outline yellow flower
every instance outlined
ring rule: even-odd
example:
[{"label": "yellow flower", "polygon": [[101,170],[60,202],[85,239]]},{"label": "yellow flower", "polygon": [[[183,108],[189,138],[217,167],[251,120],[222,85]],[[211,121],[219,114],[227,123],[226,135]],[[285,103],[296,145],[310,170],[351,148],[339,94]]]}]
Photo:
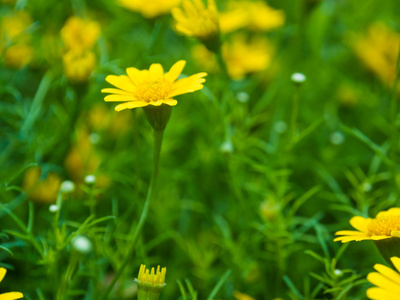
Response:
[{"label": "yellow flower", "polygon": [[[6,293],[0,294],[0,299],[3,300],[12,300],[19,299],[23,298],[23,294],[19,292],[10,292]],[[4,268],[0,268],[0,282],[3,280],[6,274],[7,270]]]},{"label": "yellow flower", "polygon": [[203,77],[208,74],[203,72],[182,79],[176,80],[182,71],[186,63],[182,60],[174,64],[169,71],[164,74],[163,67],[159,64],[152,64],[148,70],[139,70],[133,67],[126,69],[127,75],[116,76],[110,75],[106,77],[106,81],[118,88],[111,88],[102,89],[102,93],[113,93],[104,98],[105,101],[116,102],[127,102],[116,106],[115,110],[120,111],[124,109],[130,109],[138,107],[144,107],[149,105],[158,106],[165,104],[170,106],[174,106],[178,103],[173,97],[179,95],[199,90],[203,88],[202,83],[206,81]]},{"label": "yellow flower", "polygon": [[379,264],[375,264],[374,268],[379,272],[371,272],[367,277],[368,281],[377,286],[368,289],[366,293],[369,298],[376,300],[400,299],[400,262],[400,258],[396,257],[392,257],[391,261],[397,270],[397,272],[386,266]]},{"label": "yellow flower", "polygon": [[125,8],[132,11],[138,12],[147,18],[154,18],[160,15],[165,14],[170,12],[172,8],[178,6],[182,0],[154,0],[150,1],[144,0],[119,0],[119,4]]},{"label": "yellow flower", "polygon": [[379,77],[381,81],[391,87],[395,78],[397,57],[400,38],[400,34],[391,29],[382,23],[375,23],[370,26],[367,32],[364,36],[351,36],[351,44],[356,54],[363,63],[373,72]]},{"label": "yellow flower", "polygon": [[68,79],[75,82],[82,82],[87,81],[90,76],[96,65],[96,58],[93,52],[87,51],[83,51],[75,49],[72,49],[63,55],[63,63],[64,71]]},{"label": "yellow flower", "polygon": [[355,216],[350,220],[350,224],[359,231],[345,230],[336,232],[335,235],[340,235],[340,237],[335,238],[334,241],[340,241],[344,243],[351,241],[372,240],[380,240],[394,238],[394,237],[399,238],[400,236],[400,208],[392,208],[387,211],[383,211],[378,213],[375,219],[371,218],[366,218],[359,216]]},{"label": "yellow flower", "polygon": [[238,291],[234,291],[233,294],[234,297],[238,300],[255,300],[254,298],[246,294],[242,293]]},{"label": "yellow flower", "polygon": [[150,273],[149,269],[146,269],[146,266],[142,264],[139,271],[138,277],[136,280],[138,284],[138,289],[137,300],[156,300],[158,299],[162,289],[165,285],[165,281],[166,269],[165,267],[160,270],[160,266],[158,266],[156,272],[154,268],[152,268]]},{"label": "yellow flower", "polygon": [[3,17],[0,27],[0,52],[4,51],[3,56],[5,65],[15,68],[21,68],[27,65],[31,60],[33,56],[33,48],[30,44],[30,35],[26,33],[27,28],[32,24],[32,20],[27,12],[21,11],[20,12]]},{"label": "yellow flower", "polygon": [[266,70],[270,66],[275,49],[265,37],[256,37],[249,41],[248,42],[244,35],[235,35],[231,43],[224,44],[222,47],[222,52],[228,71],[230,77],[235,80],[243,78],[246,74],[258,72]]},{"label": "yellow flower", "polygon": [[246,27],[252,30],[267,31],[275,29],[284,25],[285,19],[285,13],[281,10],[277,10],[270,7],[263,1],[232,1],[229,2],[227,11],[220,14],[220,26],[221,32],[226,33],[234,31],[238,29]]},{"label": "yellow flower", "polygon": [[67,49],[71,49],[90,50],[94,46],[98,39],[101,31],[99,23],[94,21],[89,21],[75,16],[69,18],[61,30],[61,37],[64,44]]},{"label": "yellow flower", "polygon": [[195,37],[202,41],[213,39],[219,35],[219,30],[218,11],[214,0],[208,0],[208,7],[207,9],[201,0],[193,0],[193,2],[187,0],[183,0],[183,9],[179,8],[175,8],[171,11],[173,16],[176,21],[176,25],[175,27],[178,32],[191,37]]},{"label": "yellow flower", "polygon": [[41,169],[38,167],[29,168],[25,173],[24,178],[23,188],[27,193],[30,199],[37,202],[46,203],[55,203],[57,196],[61,183],[60,177],[56,174],[50,172],[44,180],[41,180]]},{"label": "yellow flower", "polygon": [[12,45],[5,50],[4,55],[4,61],[7,66],[14,68],[21,68],[29,64],[33,57],[34,52],[33,47],[25,44],[14,44],[16,45]]},{"label": "yellow flower", "polygon": [[219,66],[214,53],[210,51],[202,44],[195,44],[191,49],[191,55],[196,64],[201,67],[208,72],[213,73],[215,73],[219,71]]}]

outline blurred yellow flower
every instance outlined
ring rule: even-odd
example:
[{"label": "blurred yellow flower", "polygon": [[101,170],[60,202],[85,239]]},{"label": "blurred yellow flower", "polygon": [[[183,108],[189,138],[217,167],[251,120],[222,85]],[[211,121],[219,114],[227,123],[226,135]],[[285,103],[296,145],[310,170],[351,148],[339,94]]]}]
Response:
[{"label": "blurred yellow flower", "polygon": [[176,80],[181,73],[186,63],[182,60],[174,64],[169,71],[164,74],[163,67],[159,64],[152,64],[148,70],[139,70],[133,67],[126,69],[127,75],[116,76],[110,75],[106,77],[106,81],[118,88],[111,88],[102,89],[102,93],[112,93],[103,99],[108,102],[127,102],[116,106],[115,110],[118,111],[151,105],[158,106],[165,104],[171,106],[175,106],[178,102],[171,97],[199,90],[203,88],[202,84],[205,80],[204,77],[208,74],[203,72],[184,78]]},{"label": "blurred yellow flower", "polygon": [[34,53],[33,47],[25,44],[16,44],[6,48],[4,52],[4,60],[6,65],[10,67],[19,69],[29,64],[33,57]]},{"label": "blurred yellow flower", "polygon": [[89,133],[87,131],[84,127],[78,127],[76,133],[76,140],[67,156],[65,161],[65,165],[66,169],[75,182],[79,182],[83,181],[85,176],[89,174],[96,174],[101,161],[100,157],[97,154],[91,142]]},{"label": "blurred yellow flower", "polygon": [[[0,299],[3,300],[12,300],[19,299],[23,298],[23,294],[19,292],[7,292],[9,293],[4,293],[0,294]],[[5,276],[7,271],[6,269],[1,267],[0,270],[0,283],[4,278]]]},{"label": "blurred yellow flower", "polygon": [[0,23],[0,52],[4,52],[2,53],[5,65],[15,68],[21,68],[29,64],[33,57],[33,48],[30,44],[30,35],[26,33],[27,28],[32,24],[32,20],[29,15],[29,14],[23,11],[18,12],[3,17]]},{"label": "blurred yellow flower", "polygon": [[191,55],[194,61],[206,71],[212,73],[218,72],[220,69],[214,53],[210,51],[202,44],[195,44],[191,49]]},{"label": "blurred yellow flower", "polygon": [[73,16],[68,19],[63,27],[60,32],[62,40],[64,44],[67,49],[85,50],[89,50],[93,48],[99,37],[101,32],[100,24],[98,22],[85,20],[79,17]]},{"label": "blurred yellow flower", "polygon": [[204,41],[216,39],[219,34],[219,30],[218,11],[214,0],[208,0],[208,5],[207,9],[201,0],[193,0],[193,2],[187,0],[183,0],[183,9],[179,8],[174,8],[171,12],[176,22],[175,28],[178,32],[191,37],[195,37],[204,42]]},{"label": "blurred yellow flower", "polygon": [[132,121],[132,115],[127,110],[124,114],[124,111],[117,115],[115,113],[111,113],[108,107],[103,103],[94,105],[89,109],[87,116],[87,123],[91,131],[97,132],[106,131],[108,137],[113,138],[120,136],[126,133],[130,129],[125,125]]},{"label": "blurred yellow flower", "polygon": [[255,37],[248,41],[245,35],[235,35],[230,43],[227,43],[222,46],[222,54],[226,64],[228,71],[230,77],[235,80],[243,78],[247,74],[259,72],[266,70],[270,66],[275,49],[271,43],[264,37]]},{"label": "blurred yellow flower", "polygon": [[150,1],[144,0],[118,0],[120,5],[127,9],[141,14],[147,18],[154,18],[160,15],[169,13],[173,7],[178,6],[182,0],[154,0]]},{"label": "blurred yellow flower", "polygon": [[351,241],[372,240],[380,240],[394,238],[400,238],[400,208],[392,208],[387,211],[379,212],[375,218],[366,218],[359,216],[355,216],[350,220],[350,224],[359,231],[345,230],[336,232],[335,235],[340,235],[340,237],[335,238],[334,241],[340,241],[344,243]]},{"label": "blurred yellow flower", "polygon": [[227,12],[220,12],[220,26],[221,32],[226,33],[234,31],[241,28],[249,28],[250,30],[269,31],[283,26],[285,22],[285,13],[281,10],[277,10],[270,7],[263,1],[231,1],[228,3]]},{"label": "blurred yellow flower", "polygon": [[371,25],[365,35],[352,35],[350,42],[357,56],[365,65],[368,68],[377,75],[382,82],[392,87],[395,78],[397,57],[399,49],[400,39],[400,33],[396,32],[384,24],[382,23],[376,23]]},{"label": "blurred yellow flower", "polygon": [[82,51],[78,49],[72,49],[63,55],[63,63],[64,71],[68,79],[75,82],[82,82],[87,81],[96,66],[96,58],[94,53],[90,51]]},{"label": "blurred yellow flower", "polygon": [[367,279],[369,281],[373,284],[377,286],[368,289],[366,293],[370,299],[379,300],[400,299],[400,262],[400,258],[396,257],[392,257],[391,261],[397,270],[397,272],[390,268],[386,266],[379,264],[375,264],[374,268],[379,272],[373,272],[368,274]]},{"label": "blurred yellow flower", "polygon": [[41,171],[40,167],[32,167],[25,172],[23,186],[24,189],[27,193],[30,199],[33,201],[45,203],[55,203],[57,196],[61,183],[60,177],[56,174],[50,172],[44,180],[41,180]]},{"label": "blurred yellow flower", "polygon": [[255,300],[254,298],[246,294],[242,293],[238,291],[234,291],[233,294],[234,297],[238,300]]}]

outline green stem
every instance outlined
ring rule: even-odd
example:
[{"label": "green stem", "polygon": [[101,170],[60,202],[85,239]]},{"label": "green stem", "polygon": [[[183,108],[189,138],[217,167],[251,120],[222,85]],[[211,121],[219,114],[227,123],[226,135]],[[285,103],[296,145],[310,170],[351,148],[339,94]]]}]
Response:
[{"label": "green stem", "polygon": [[56,300],[61,300],[66,299],[67,290],[68,284],[70,281],[75,270],[79,260],[79,256],[75,253],[72,253],[69,262],[67,269],[64,274],[62,278],[59,286],[57,295]]},{"label": "green stem", "polygon": [[391,100],[390,107],[390,118],[392,125],[392,131],[391,135],[392,143],[390,154],[391,158],[393,162],[392,174],[395,185],[397,190],[398,196],[400,195],[400,191],[399,180],[395,177],[397,177],[397,167],[398,169],[397,160],[398,140],[397,117],[397,95],[398,91],[397,91],[400,69],[400,47],[399,47],[396,65],[396,71]]},{"label": "green stem", "polygon": [[293,97],[293,103],[291,120],[290,125],[290,138],[289,143],[291,149],[294,146],[296,137],[296,128],[298,115],[299,107],[300,91],[300,87],[298,86],[296,86],[295,91]]},{"label": "green stem", "polygon": [[101,297],[100,300],[106,299],[109,294],[117,281],[122,274],[125,268],[131,260],[134,253],[135,248],[137,240],[147,218],[148,213],[153,194],[155,188],[159,170],[159,165],[160,155],[162,144],[163,134],[164,130],[154,130],[154,153],[153,170],[151,178],[146,199],[139,222],[135,229],[132,223],[132,227],[130,233],[134,231],[132,239],[126,252],[125,256],[118,269],[113,279]]}]

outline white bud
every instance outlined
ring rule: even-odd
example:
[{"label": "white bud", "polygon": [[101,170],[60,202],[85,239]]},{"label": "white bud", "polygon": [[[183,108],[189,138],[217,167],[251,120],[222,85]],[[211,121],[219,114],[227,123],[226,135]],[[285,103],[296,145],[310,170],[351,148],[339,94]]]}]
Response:
[{"label": "white bud", "polygon": [[100,140],[100,135],[97,133],[91,133],[89,136],[89,141],[93,144],[97,144]]},{"label": "white bud", "polygon": [[84,180],[86,184],[90,185],[95,183],[96,179],[96,176],[92,175],[87,175]]},{"label": "white bud", "polygon": [[366,192],[367,192],[371,191],[372,187],[372,185],[370,183],[366,182],[365,181],[362,185],[363,190]]},{"label": "white bud", "polygon": [[340,132],[335,132],[330,135],[330,139],[331,143],[335,145],[339,145],[343,143],[345,139],[343,134]]},{"label": "white bud", "polygon": [[67,180],[63,182],[62,181],[60,188],[61,192],[64,193],[72,193],[75,189],[75,184],[71,181]]},{"label": "white bud", "polygon": [[90,240],[85,236],[81,235],[77,235],[79,236],[74,237],[71,242],[71,245],[73,249],[82,254],[89,254],[92,250],[92,244]]},{"label": "white bud", "polygon": [[282,133],[286,131],[287,129],[287,124],[283,121],[277,121],[274,125],[274,130],[279,133]]},{"label": "white bud", "polygon": [[232,142],[229,140],[225,141],[220,147],[220,151],[223,153],[232,153],[234,149]]},{"label": "white bud", "polygon": [[238,101],[242,103],[244,103],[248,102],[249,98],[249,94],[245,92],[239,92],[236,96]]},{"label": "white bud", "polygon": [[59,206],[55,204],[53,204],[49,206],[49,210],[51,213],[55,213],[59,210]]},{"label": "white bud", "polygon": [[342,275],[342,271],[339,269],[335,269],[334,271],[335,275],[339,276]]},{"label": "white bud", "polygon": [[305,82],[306,80],[306,76],[304,74],[300,73],[296,73],[298,72],[291,74],[291,80],[295,83],[300,84]]}]

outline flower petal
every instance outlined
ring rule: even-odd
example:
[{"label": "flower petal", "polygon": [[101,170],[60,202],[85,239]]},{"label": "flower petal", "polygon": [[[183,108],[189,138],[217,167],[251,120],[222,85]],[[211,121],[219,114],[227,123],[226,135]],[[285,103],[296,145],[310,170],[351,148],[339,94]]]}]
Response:
[{"label": "flower petal", "polygon": [[152,64],[149,69],[150,75],[152,78],[157,79],[161,78],[163,76],[164,72],[163,67],[162,68],[161,64],[155,63],[156,64]]},{"label": "flower petal", "polygon": [[343,231],[338,231],[334,234],[336,235],[351,236],[370,236],[366,234],[366,233],[358,231],[346,230],[341,230]]},{"label": "flower petal", "polygon": [[23,294],[19,292],[10,292],[6,293],[0,294],[0,300],[12,300],[19,299],[23,298]]},{"label": "flower petal", "polygon": [[356,229],[362,232],[368,233],[368,226],[370,222],[373,219],[369,218],[365,218],[360,216],[355,216],[350,220],[350,224]]},{"label": "flower petal", "polygon": [[124,91],[119,89],[109,88],[105,88],[100,91],[103,93],[108,93],[122,95],[132,95],[132,93]]},{"label": "flower petal", "polygon": [[1,267],[0,270],[0,283],[2,281],[6,274],[7,270],[6,269]]},{"label": "flower petal", "polygon": [[177,100],[173,99],[167,99],[162,101],[164,102],[162,103],[169,105],[169,106],[173,106],[177,105]]},{"label": "flower petal", "polygon": [[119,76],[113,75],[108,75],[105,80],[116,87],[125,91],[131,92],[135,92],[136,88],[131,81],[128,76],[124,75]]},{"label": "flower petal", "polygon": [[164,78],[170,82],[174,82],[176,80],[183,70],[185,66],[186,62],[185,60],[181,60],[177,62],[176,62],[164,76]]},{"label": "flower petal", "polygon": [[141,74],[142,71],[138,70],[137,68],[131,67],[126,69],[126,72],[130,80],[135,84],[139,81],[140,81],[141,77],[142,77]]},{"label": "flower petal", "polygon": [[398,294],[399,293],[395,293],[376,287],[372,287],[374,288],[369,288],[366,292],[368,298],[375,300],[382,300],[395,299],[399,299]]},{"label": "flower petal", "polygon": [[396,293],[397,293],[398,296],[400,293],[400,285],[388,279],[382,275],[376,272],[373,272],[368,274],[367,279],[369,281],[373,284],[386,290],[389,291]]},{"label": "flower petal", "polygon": [[392,269],[388,267],[381,264],[375,264],[374,267],[378,272],[389,280],[390,280],[398,284],[399,284],[399,288],[400,286],[400,274]]},{"label": "flower petal", "polygon": [[114,102],[133,101],[137,99],[132,95],[108,95],[103,99],[107,102]]},{"label": "flower petal", "polygon": [[142,107],[149,105],[149,103],[145,101],[132,101],[134,102],[129,102],[117,105],[115,108],[116,111],[120,111],[126,109],[131,109],[135,108]]},{"label": "flower petal", "polygon": [[152,101],[148,103],[149,105],[158,106],[162,105],[163,104],[163,100],[159,100],[155,101]]},{"label": "flower petal", "polygon": [[392,257],[391,260],[393,264],[400,273],[400,258],[396,257]]},{"label": "flower petal", "polygon": [[341,243],[346,243],[352,241],[358,241],[367,240],[371,240],[371,237],[367,236],[364,237],[360,236],[341,236],[343,237],[338,237],[333,240],[334,242],[339,241],[343,242]]}]

